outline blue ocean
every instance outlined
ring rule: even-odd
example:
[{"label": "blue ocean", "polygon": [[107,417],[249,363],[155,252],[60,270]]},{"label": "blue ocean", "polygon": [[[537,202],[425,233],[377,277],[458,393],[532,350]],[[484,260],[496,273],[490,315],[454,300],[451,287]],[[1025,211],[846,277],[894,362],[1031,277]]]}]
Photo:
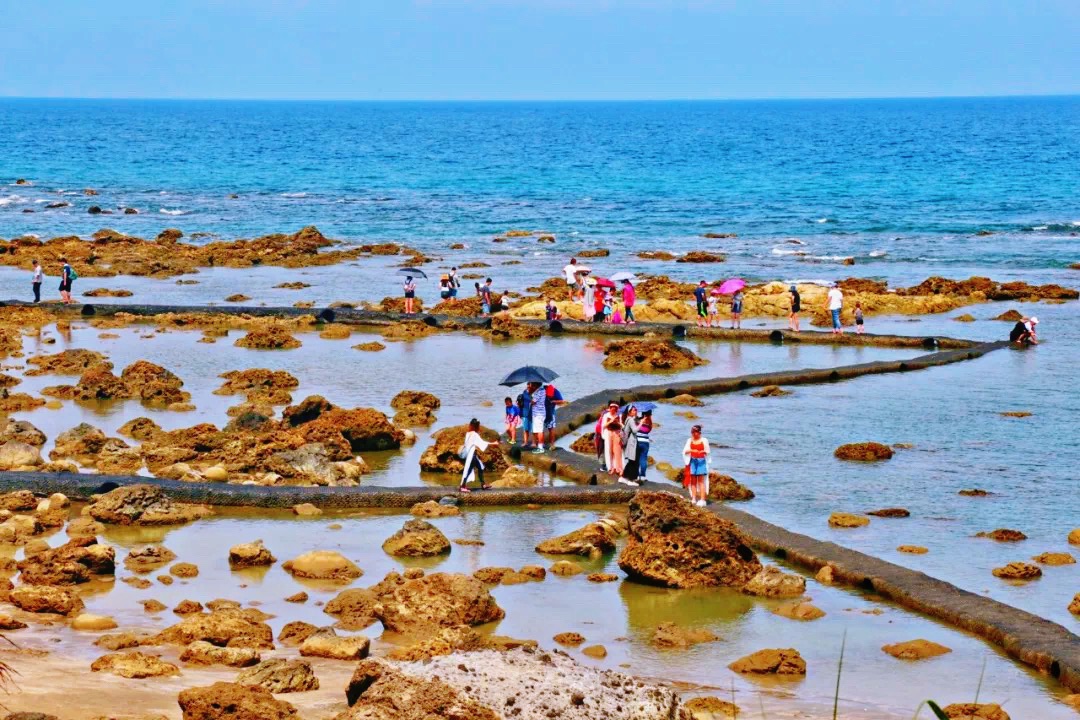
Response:
[{"label": "blue ocean", "polygon": [[[885,265],[925,265],[942,272],[977,265],[1013,270],[1061,268],[1076,260],[1080,213],[1080,97],[1046,98],[814,101],[604,103],[316,103],[192,101],[0,100],[0,176],[7,185],[22,177],[34,183],[0,192],[0,230],[5,236],[89,234],[106,224],[135,235],[153,235],[166,225],[223,238],[252,236],[315,224],[327,235],[349,241],[396,240],[430,251],[453,241],[484,241],[512,227],[545,231],[559,237],[561,256],[579,247],[603,246],[617,252],[652,247],[722,250],[763,277],[793,256],[814,263],[850,256],[876,270]],[[140,214],[105,218],[86,214],[90,205],[136,208]],[[707,232],[739,235],[719,243],[701,238]],[[59,193],[72,204],[46,211]],[[101,194],[86,198],[84,187]]]}]

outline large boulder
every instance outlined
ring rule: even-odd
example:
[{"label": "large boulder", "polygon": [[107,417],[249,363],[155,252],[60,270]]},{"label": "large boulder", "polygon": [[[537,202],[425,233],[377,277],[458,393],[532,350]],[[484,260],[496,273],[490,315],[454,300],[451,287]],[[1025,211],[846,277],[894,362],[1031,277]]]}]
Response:
[{"label": "large boulder", "polygon": [[126,653],[113,653],[98,658],[91,665],[91,671],[96,672],[106,672],[130,679],[142,679],[152,677],[172,676],[180,674],[179,668],[175,665],[162,660],[158,657],[150,655],[137,651]]},{"label": "large boulder", "polygon": [[681,588],[719,586],[743,587],[762,569],[762,565],[735,525],[691,504],[688,500],[667,492],[638,492],[629,505],[629,539],[619,558],[619,566],[631,579],[650,584]]},{"label": "large boulder", "polygon": [[391,406],[396,412],[393,420],[395,424],[404,426],[415,425],[430,425],[435,419],[433,412],[441,406],[441,400],[433,394],[421,391],[405,390],[398,393],[391,401]]},{"label": "large boulder", "polygon": [[179,694],[178,703],[182,711],[183,720],[290,720],[297,717],[297,709],[289,703],[276,699],[270,691],[260,686],[235,683],[217,682],[210,686],[189,688]]},{"label": "large boulder", "polygon": [[98,497],[88,507],[87,511],[92,518],[106,524],[125,525],[143,525],[147,526],[181,524],[212,515],[213,511],[204,506],[183,504],[172,501],[161,488],[150,485],[141,484],[120,487]]},{"label": "large boulder", "polygon": [[277,560],[264,545],[262,540],[257,540],[251,543],[241,543],[230,548],[228,560],[231,568],[238,569],[249,567],[266,566],[272,565]]},{"label": "large boulder", "polygon": [[47,613],[71,616],[79,613],[85,607],[82,599],[72,590],[50,586],[22,585],[10,591],[9,599],[12,604],[24,611],[34,613]]},{"label": "large boulder", "polygon": [[30,585],[73,585],[87,582],[95,575],[113,575],[115,571],[115,549],[106,545],[99,545],[94,537],[77,537],[65,544],[28,557],[18,564],[21,582]]},{"label": "large boulder", "polygon": [[[434,444],[423,451],[420,461],[421,469],[426,472],[460,474],[463,470],[463,462],[458,454],[468,430],[467,424],[443,429],[433,435]],[[485,466],[485,474],[493,476],[500,474],[511,465],[498,447],[493,445],[479,455]],[[490,442],[498,439],[500,435],[496,431],[482,427],[480,433],[483,440]]]},{"label": "large boulder", "polygon": [[7,493],[0,494],[0,510],[5,510],[14,512],[23,511],[31,511],[36,509],[38,505],[38,500],[30,490],[18,490]]},{"label": "large boulder", "polygon": [[294,450],[285,450],[275,453],[269,457],[263,469],[283,477],[282,484],[298,485],[337,486],[355,486],[363,473],[367,471],[367,466],[361,461],[334,461],[336,455],[330,452],[323,443],[313,442]]},{"label": "large boulder", "polygon": [[893,449],[887,445],[875,442],[862,442],[842,445],[834,450],[834,455],[837,459],[861,462],[872,462],[891,459],[894,454]]},{"label": "large boulder", "polygon": [[328,580],[339,582],[349,582],[363,575],[362,570],[352,562],[336,551],[315,550],[301,555],[284,563],[282,567],[295,577],[307,579]]},{"label": "large boulder", "polygon": [[437,678],[422,679],[403,673],[396,667],[384,661],[369,659],[358,664],[346,689],[346,698],[350,708],[336,716],[333,720],[501,720],[502,716],[489,708],[464,697],[459,691]]},{"label": "large boulder", "polygon": [[322,442],[324,437],[328,437],[331,445],[335,437],[344,439],[354,452],[359,452],[398,449],[406,435],[394,426],[384,414],[371,408],[358,408],[351,410],[334,408],[320,414],[315,420],[298,426],[309,442]]},{"label": "large boulder", "polygon": [[451,549],[451,543],[440,530],[426,520],[413,519],[405,522],[404,526],[385,541],[382,545],[382,549],[390,555],[402,557],[430,557],[449,553]]},{"label": "large boulder", "polygon": [[952,720],[1010,720],[1010,716],[998,704],[957,703],[948,705],[942,709],[946,717]]},{"label": "large boulder", "polygon": [[666,371],[677,371],[690,369],[708,363],[690,350],[671,341],[631,339],[609,343],[604,350],[605,358],[602,364],[606,369],[639,372]]},{"label": "large boulder", "polygon": [[[458,654],[436,657],[426,662],[402,665],[398,671],[383,663],[376,664],[369,660],[359,666],[347,691],[347,699],[354,703],[351,714],[344,714],[342,719],[436,718],[482,720],[511,716],[513,708],[521,708],[512,716],[527,719],[556,717],[562,720],[669,720],[677,716],[679,700],[674,690],[624,674],[583,666],[562,651],[544,652],[527,646],[506,652],[483,650],[470,653],[466,660]],[[389,701],[396,697],[399,704],[406,699],[430,703],[433,698],[442,698],[443,704],[424,708],[428,714],[409,715],[404,712],[372,715],[354,712],[380,706],[379,698]],[[452,711],[446,706],[454,702],[472,704]],[[420,693],[414,683],[421,683],[432,691]],[[441,688],[454,688],[457,697],[447,695]],[[378,686],[385,682],[396,683],[383,691]],[[486,708],[496,708],[500,712],[487,714]],[[410,683],[398,686],[398,678]],[[395,709],[403,710],[409,705],[398,705]]]},{"label": "large boulder", "polygon": [[767,566],[751,579],[743,589],[744,593],[764,597],[793,597],[800,596],[805,592],[806,582],[802,576],[790,573],[785,573],[775,566]]},{"label": "large boulder", "polygon": [[374,590],[366,588],[351,588],[343,591],[334,598],[327,602],[324,608],[324,612],[338,618],[337,626],[347,630],[360,630],[366,628],[376,621],[375,609],[379,602],[379,597]]},{"label": "large boulder", "polygon": [[197,641],[204,641],[219,647],[238,646],[271,649],[273,645],[273,631],[263,620],[263,615],[256,610],[221,609],[208,614],[200,613],[189,615],[178,623],[165,629],[152,638],[147,644],[169,644],[188,645]]},{"label": "large boulder", "polygon": [[341,660],[360,660],[368,656],[370,648],[370,640],[364,636],[352,636],[344,637],[340,636],[331,628],[324,628],[310,635],[301,643],[299,651],[302,656],[309,657],[317,657]]},{"label": "large boulder", "polygon": [[318,690],[320,685],[309,661],[297,659],[274,658],[262,662],[241,672],[236,679],[237,684],[258,686],[274,694]]},{"label": "large boulder", "polygon": [[54,459],[60,459],[70,457],[84,457],[93,456],[101,451],[108,439],[103,431],[87,423],[81,423],[75,427],[60,434],[56,439],[54,448],[49,455]]},{"label": "large boulder", "polygon": [[790,648],[785,649],[766,649],[760,650],[737,660],[727,666],[733,671],[744,674],[802,675],[806,675],[806,663],[797,650]]},{"label": "large boulder", "polygon": [[568,554],[586,556],[596,556],[615,549],[615,542],[625,528],[623,524],[612,518],[605,518],[588,524],[583,527],[561,536],[540,542],[535,548],[537,552],[548,554]]},{"label": "large boulder", "polygon": [[24,443],[39,448],[45,444],[47,438],[43,432],[27,421],[14,419],[9,417],[6,422],[0,430],[0,443],[5,443],[12,441]]},{"label": "large boulder", "polygon": [[45,463],[37,446],[14,440],[10,440],[0,445],[0,471],[27,470],[35,470]]},{"label": "large boulder", "polygon": [[180,656],[182,662],[195,665],[223,665],[231,667],[249,667],[260,662],[260,654],[258,649],[247,647],[219,647],[208,642],[200,640],[192,643],[186,647]]},{"label": "large boulder", "polygon": [[390,632],[404,632],[465,625],[474,626],[503,619],[505,613],[482,582],[468,575],[453,573],[435,573],[402,583],[382,597],[375,609],[375,615]]},{"label": "large boulder", "polygon": [[755,494],[751,489],[731,477],[715,471],[709,471],[708,498],[714,501],[742,501],[754,499]]}]

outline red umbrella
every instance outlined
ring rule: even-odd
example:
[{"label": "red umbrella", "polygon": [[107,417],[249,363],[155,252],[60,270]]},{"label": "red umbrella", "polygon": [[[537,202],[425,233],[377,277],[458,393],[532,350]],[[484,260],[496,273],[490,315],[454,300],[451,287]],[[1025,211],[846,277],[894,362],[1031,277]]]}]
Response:
[{"label": "red umbrella", "polygon": [[612,280],[605,278],[596,278],[596,285],[600,287],[615,288],[616,284]]}]

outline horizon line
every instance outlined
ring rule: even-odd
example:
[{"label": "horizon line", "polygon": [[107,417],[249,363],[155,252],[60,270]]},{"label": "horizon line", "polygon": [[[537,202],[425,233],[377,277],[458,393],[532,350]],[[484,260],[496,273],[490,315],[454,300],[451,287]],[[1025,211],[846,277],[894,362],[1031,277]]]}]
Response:
[{"label": "horizon line", "polygon": [[442,103],[474,104],[615,103],[708,103],[832,101],[934,100],[1013,99],[1047,99],[1080,97],[1080,91],[1067,93],[1039,93],[947,95],[822,96],[818,95],[783,97],[708,97],[666,98],[512,98],[505,99],[491,98],[412,98],[390,99],[362,98],[298,98],[276,97],[212,97],[180,96],[175,97],[103,96],[27,96],[0,94],[0,100],[112,101],[173,102],[252,102],[405,104]]}]

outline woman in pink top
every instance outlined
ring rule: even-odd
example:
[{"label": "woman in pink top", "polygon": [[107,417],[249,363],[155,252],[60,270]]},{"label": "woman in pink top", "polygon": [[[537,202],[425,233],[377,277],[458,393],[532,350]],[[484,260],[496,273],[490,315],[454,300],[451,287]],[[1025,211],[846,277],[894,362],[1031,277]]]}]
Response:
[{"label": "woman in pink top", "polygon": [[636,300],[636,292],[634,287],[628,279],[623,281],[622,295],[625,312],[623,317],[626,324],[636,324],[632,309]]}]

